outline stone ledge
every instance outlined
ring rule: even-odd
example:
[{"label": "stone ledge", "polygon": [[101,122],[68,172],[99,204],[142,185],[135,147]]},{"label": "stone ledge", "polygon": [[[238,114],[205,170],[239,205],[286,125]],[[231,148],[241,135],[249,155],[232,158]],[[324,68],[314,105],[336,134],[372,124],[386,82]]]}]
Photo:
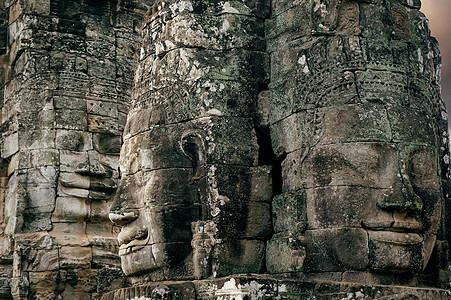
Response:
[{"label": "stone ledge", "polygon": [[214,299],[228,300],[261,299],[313,299],[317,300],[348,299],[380,299],[389,300],[402,299],[423,299],[434,300],[451,299],[451,291],[442,289],[399,286],[371,285],[362,285],[357,283],[326,281],[310,281],[266,275],[234,275],[226,277],[202,280],[151,282],[127,288],[123,288],[103,295],[101,300],[126,300],[175,299],[186,300],[197,299],[201,300]]}]

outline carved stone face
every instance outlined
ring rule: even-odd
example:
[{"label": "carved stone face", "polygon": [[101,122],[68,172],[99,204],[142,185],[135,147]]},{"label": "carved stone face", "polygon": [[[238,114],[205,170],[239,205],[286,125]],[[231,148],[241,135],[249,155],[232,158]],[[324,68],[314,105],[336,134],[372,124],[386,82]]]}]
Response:
[{"label": "carved stone face", "polygon": [[[59,153],[60,160],[55,209],[52,215],[52,222],[55,236],[66,236],[62,243],[84,245],[87,238],[91,244],[101,243],[112,243],[114,236],[111,225],[108,219],[108,213],[112,198],[116,189],[119,176],[118,164],[121,139],[120,135],[124,119],[120,118],[120,110],[124,108],[126,103],[111,101],[106,97],[91,95],[98,88],[96,83],[89,83],[88,78],[69,74],[65,79],[73,85],[79,84],[79,98],[71,97],[69,92],[61,91],[56,97],[57,108],[55,112],[57,122],[55,130],[55,148]],[[92,91],[88,89],[88,84],[92,85]]]},{"label": "carved stone face", "polygon": [[[126,103],[110,101],[95,94],[99,84],[90,82],[90,78],[84,73],[69,72],[55,75],[52,71],[32,77],[26,84],[14,103],[25,106],[27,110],[15,112],[23,127],[18,134],[19,144],[17,149],[13,149],[8,159],[11,160],[9,186],[7,192],[7,204],[12,208],[19,203],[27,203],[23,211],[10,209],[7,233],[49,231],[52,236],[56,236],[63,245],[86,245],[88,239],[96,237],[105,237],[113,242],[112,226],[108,219],[109,203],[115,191],[119,176],[118,163],[121,140],[121,133],[124,118],[120,118],[120,110],[124,110]],[[65,90],[55,90],[52,97],[47,97],[51,92],[45,89],[56,88],[55,79],[59,79]],[[36,103],[30,104],[27,97],[36,97]]]},{"label": "carved stone face", "polygon": [[[282,161],[282,193],[273,199],[274,229],[276,234],[268,244],[267,255],[268,269],[273,273],[294,272],[337,274],[341,272],[343,280],[361,281],[363,279],[346,277],[346,271],[357,271],[376,280],[368,282],[376,283],[394,272],[417,274],[422,272],[428,263],[437,240],[443,242],[444,198],[441,180],[445,180],[447,136],[438,89],[439,59],[436,43],[429,37],[425,18],[417,11],[392,1],[377,5],[354,1],[317,1],[327,9],[305,5],[301,10],[311,17],[311,24],[301,28],[303,38],[287,44],[282,34],[277,49],[272,57],[272,70],[291,70],[297,74],[272,72],[271,82],[283,82],[272,90],[269,114],[272,144],[275,153]],[[279,258],[280,249],[287,250],[289,259]],[[387,284],[406,284],[397,278]],[[298,94],[290,94],[290,89],[297,89]],[[297,239],[299,244],[290,243]],[[388,18],[394,22],[384,22]]]},{"label": "carved stone face", "polygon": [[[106,222],[108,219],[108,209],[117,186],[118,172],[118,158],[120,146],[120,136],[112,134],[105,128],[99,128],[104,132],[98,133],[62,130],[57,130],[57,147],[59,147],[61,160],[60,170],[60,174],[58,182],[58,198],[55,211],[53,215],[53,219],[59,221],[68,221],[72,220],[96,222]],[[106,229],[106,234],[111,230]]]},{"label": "carved stone face", "polygon": [[[175,1],[173,6],[155,5],[149,23],[144,26],[145,35],[139,65],[136,71],[132,110],[128,114],[120,161],[121,179],[110,216],[112,222],[123,226],[119,238],[122,268],[127,275],[141,275],[136,280],[156,280],[188,278],[203,278],[240,273],[256,273],[262,268],[265,250],[265,240],[271,232],[270,207],[271,190],[269,169],[258,165],[258,145],[253,121],[258,90],[267,79],[267,73],[263,65],[267,58],[264,52],[262,17],[266,14],[267,4],[250,9],[246,6],[238,7],[230,14],[218,14],[223,5],[215,2],[189,3]],[[213,22],[204,22],[205,15]],[[220,35],[212,34],[220,28]],[[253,25],[239,29],[248,23]]]},{"label": "carved stone face", "polygon": [[[426,266],[433,248],[440,222],[443,199],[438,172],[436,148],[425,144],[384,143],[374,142],[350,143],[322,145],[314,148],[303,164],[307,187],[305,194],[307,217],[307,250],[306,267],[313,271],[337,271],[341,269],[366,270],[399,270],[420,271]],[[328,258],[324,260],[319,257]]]},{"label": "carved stone face", "polygon": [[[110,220],[119,225],[124,225],[118,237],[120,248],[119,254],[121,258],[122,268],[127,275],[132,275],[145,271],[149,272],[156,269],[166,272],[164,268],[170,265],[173,271],[179,267],[184,269],[184,262],[191,250],[191,223],[198,220],[200,209],[196,190],[198,186],[193,184],[193,168],[190,159],[182,152],[181,137],[183,130],[181,126],[174,125],[170,126],[156,126],[150,129],[125,139],[120,160],[122,176],[110,214]],[[131,119],[146,115],[146,109],[138,110],[132,113]],[[184,275],[186,270],[179,270]],[[168,274],[161,274],[161,279]],[[126,129],[125,136],[129,133]]]},{"label": "carved stone face", "polygon": [[[44,72],[31,78],[23,87],[18,97],[9,100],[19,107],[24,107],[28,109],[16,109],[12,115],[19,120],[20,128],[16,137],[19,141],[6,157],[9,164],[9,176],[5,190],[6,207],[4,220],[6,227],[0,239],[4,244],[13,239],[16,247],[8,246],[1,249],[3,255],[14,249],[14,266],[20,266],[22,261],[27,261],[38,269],[45,271],[49,278],[55,278],[59,268],[75,269],[79,278],[85,276],[95,283],[98,269],[104,266],[116,266],[119,262],[117,254],[117,242],[113,227],[108,218],[109,207],[119,178],[118,164],[121,139],[120,133],[123,122],[119,115],[119,109],[125,110],[126,104],[92,94],[98,87],[98,81],[92,82],[86,74],[72,72],[63,73]],[[43,295],[52,295],[48,290],[55,291],[55,286],[50,285],[38,291],[31,289],[32,293],[36,292],[38,299]],[[74,289],[80,294],[89,296],[88,288],[81,284]],[[15,271],[25,277],[30,269],[18,267]],[[39,239],[47,240],[45,250],[39,244]],[[17,255],[17,249],[26,249],[23,256]],[[58,80],[66,89],[56,89]],[[44,252],[49,258],[42,259]],[[14,288],[23,289],[21,284]],[[45,88],[55,88],[51,92]],[[68,294],[68,298],[76,297]],[[92,90],[88,91],[88,84]],[[14,124],[11,117],[10,124]]]},{"label": "carved stone face", "polygon": [[[97,284],[97,293],[101,290],[102,280],[97,281],[105,267],[118,265],[116,232],[108,217],[109,208],[119,177],[118,164],[122,130],[125,124],[139,42],[140,23],[148,5],[145,1],[134,1],[130,4],[117,3],[111,4],[107,1],[87,2],[80,6],[80,1],[55,1],[52,9],[39,10],[40,18],[34,18],[32,10],[21,9],[14,24],[4,23],[4,17],[17,10],[14,5],[1,5],[2,32],[7,32],[15,26],[23,27],[32,22],[39,28],[26,34],[30,39],[42,41],[42,34],[56,38],[33,46],[33,50],[14,46],[25,37],[24,32],[16,31],[2,47],[1,85],[3,90],[9,90],[2,98],[1,139],[1,157],[0,240],[0,257],[13,257],[14,277],[18,280],[10,285],[12,295],[32,294],[37,298],[90,298],[95,289],[86,282]],[[71,288],[65,288],[65,281],[53,280],[43,288],[32,284],[35,269],[45,273],[47,278],[60,278],[61,269],[68,270],[73,278],[85,278],[71,283]],[[42,27],[50,15],[58,28]],[[9,291],[9,282],[1,279],[3,286]],[[124,33],[117,37],[118,27]],[[39,240],[45,240],[45,247]],[[15,61],[21,61],[17,67]]]},{"label": "carved stone face", "polygon": [[[398,271],[418,273],[424,269],[430,258],[442,220],[444,200],[440,174],[438,148],[435,144],[439,141],[432,116],[426,111],[398,105],[389,105],[386,110],[381,104],[368,103],[340,105],[318,109],[316,115],[321,121],[317,123],[318,129],[309,146],[290,152],[282,163],[283,194],[275,198],[273,208],[275,215],[275,231],[287,230],[304,232],[306,253],[303,269],[308,272],[375,271]],[[274,131],[285,130],[285,136],[302,136],[301,132],[306,130],[302,125],[303,120],[308,119],[309,112],[300,112],[279,123]],[[292,213],[288,207],[297,205],[297,211]],[[285,141],[274,136],[276,145]],[[294,223],[291,219],[294,213],[298,221]],[[273,251],[273,241],[268,250]],[[276,271],[277,266],[269,266]],[[296,144],[296,139],[289,139]]]}]

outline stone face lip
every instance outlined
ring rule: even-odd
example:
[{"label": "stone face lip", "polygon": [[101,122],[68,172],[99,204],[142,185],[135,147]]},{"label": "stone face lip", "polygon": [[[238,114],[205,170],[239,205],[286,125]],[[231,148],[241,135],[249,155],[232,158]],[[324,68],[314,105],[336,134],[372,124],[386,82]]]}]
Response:
[{"label": "stone face lip", "polygon": [[370,230],[390,230],[394,232],[421,232],[423,228],[422,224],[418,220],[412,219],[407,220],[396,221],[373,220],[367,221],[363,221],[362,224],[364,227]]},{"label": "stone face lip", "polygon": [[74,180],[68,180],[64,177],[60,177],[60,184],[66,189],[62,189],[65,194],[76,196],[80,194],[87,193],[91,199],[101,200],[105,200],[111,198],[111,194],[115,191],[117,186],[115,181],[109,178],[96,179],[98,180],[96,181],[81,180],[78,178],[74,178]]},{"label": "stone face lip", "polygon": [[349,282],[303,280],[299,279],[290,279],[283,277],[264,275],[235,275],[222,278],[188,281],[170,281],[154,282],[127,288],[123,288],[103,295],[101,300],[140,299],[144,300],[157,299],[177,299],[181,300],[202,299],[219,299],[223,300],[254,299],[318,299],[324,300],[341,299],[385,299],[395,300],[407,299],[420,300],[424,299],[435,300],[450,299],[451,291],[442,289],[410,287],[383,285],[368,285]]},{"label": "stone face lip", "polygon": [[118,236],[118,241],[120,245],[124,245],[134,240],[141,240],[147,237],[148,233],[147,228],[128,228],[125,230],[121,231],[119,235]]},{"label": "stone face lip", "polygon": [[389,243],[401,245],[411,245],[418,244],[422,242],[423,242],[423,238],[419,235],[414,233],[399,233],[387,231],[369,231],[369,235],[371,240],[380,242],[384,242]]},{"label": "stone face lip", "polygon": [[121,225],[128,223],[134,220],[138,217],[138,211],[128,211],[130,212],[120,213],[109,213],[109,218],[111,221],[111,222]]}]

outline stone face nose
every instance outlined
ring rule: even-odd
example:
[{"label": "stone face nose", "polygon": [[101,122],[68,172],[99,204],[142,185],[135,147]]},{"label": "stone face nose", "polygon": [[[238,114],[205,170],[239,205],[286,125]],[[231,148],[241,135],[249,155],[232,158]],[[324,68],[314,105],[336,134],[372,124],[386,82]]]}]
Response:
[{"label": "stone face nose", "polygon": [[423,202],[421,198],[416,194],[414,190],[411,182],[408,175],[406,174],[399,173],[390,191],[378,205],[382,210],[397,211],[403,212],[408,211],[419,211],[423,209]]},{"label": "stone face nose", "polygon": [[95,159],[91,160],[91,156],[90,158],[89,165],[89,172],[91,175],[100,176],[105,176],[107,173],[105,167],[101,164],[99,160]]},{"label": "stone face nose", "polygon": [[113,223],[117,225],[122,226],[131,222],[138,218],[139,214],[139,209],[133,209],[129,207],[130,203],[130,197],[127,192],[127,187],[130,183],[124,178],[119,181],[116,193],[111,204],[109,214],[109,218]]},{"label": "stone face nose", "polygon": [[75,172],[82,175],[86,175],[89,174],[89,161],[88,161],[81,163],[76,166]]},{"label": "stone face nose", "polygon": [[107,169],[101,164],[98,153],[90,152],[88,152],[86,161],[77,165],[75,172],[82,175],[95,176],[102,177],[107,175]]}]

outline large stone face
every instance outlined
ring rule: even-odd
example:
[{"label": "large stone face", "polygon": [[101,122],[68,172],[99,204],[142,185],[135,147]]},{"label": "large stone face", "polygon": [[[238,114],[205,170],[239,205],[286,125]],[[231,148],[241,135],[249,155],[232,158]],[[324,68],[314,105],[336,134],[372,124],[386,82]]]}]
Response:
[{"label": "large stone face", "polygon": [[440,58],[437,42],[430,36],[426,18],[419,12],[420,0],[277,0],[236,1],[184,0],[156,1],[17,0],[0,2],[0,81],[1,85],[0,202],[0,299],[57,299],[119,299],[371,299],[449,299],[449,285],[449,231],[447,227],[449,178],[449,152],[446,115],[440,96]]},{"label": "large stone face", "polygon": [[[446,251],[433,251],[446,244],[445,203],[449,164],[446,118],[439,92],[440,57],[436,41],[430,37],[425,17],[419,11],[419,3],[410,1],[258,1],[252,5],[233,2],[162,1],[155,4],[147,17],[140,60],[136,71],[133,104],[128,116],[120,162],[122,177],[110,216],[112,221],[123,226],[119,237],[122,266],[126,274],[140,281],[201,279],[232,274],[264,272],[333,280],[365,281],[377,284],[446,285]],[[272,164],[271,185],[259,186],[268,193],[255,200],[253,183],[266,181],[255,176]]]},{"label": "large stone face", "polygon": [[271,234],[270,200],[271,196],[271,167],[259,165],[259,148],[254,123],[258,90],[268,79],[267,67],[268,57],[265,51],[263,18],[268,14],[268,6],[258,0],[252,8],[242,4],[230,8],[230,3],[185,1],[157,2],[148,13],[143,29],[143,46],[135,77],[135,87],[132,105],[127,120],[120,160],[121,178],[110,216],[113,222],[123,226],[119,236],[121,263],[125,273],[141,280],[153,280],[202,278],[240,273],[259,273],[264,264],[265,242]]},{"label": "large stone face", "polygon": [[114,227],[108,219],[109,206],[116,190],[119,177],[118,161],[122,134],[129,105],[134,71],[138,54],[142,16],[148,7],[145,1],[116,2],[112,1],[78,1],[19,0],[2,2],[1,14],[9,19],[0,25],[1,42],[7,35],[7,44],[3,45],[1,78],[2,88],[1,148],[2,172],[0,207],[1,272],[0,297],[8,297],[37,299],[62,297],[68,299],[96,297],[109,288],[105,282],[124,279],[119,270],[118,244]]},{"label": "large stone face", "polygon": [[[314,278],[333,278],[339,273],[354,271],[381,275],[396,270],[414,282],[426,267],[436,244],[445,239],[444,230],[444,188],[448,179],[447,135],[443,104],[439,95],[439,54],[436,41],[429,36],[427,21],[419,11],[417,4],[394,1],[305,1],[298,6],[273,0],[273,15],[267,23],[268,51],[271,57],[271,77],[263,113],[268,120],[274,152],[281,159],[282,196],[276,196],[272,204],[277,234],[269,244],[280,243],[280,236],[290,236],[292,240],[304,240],[305,259],[301,261],[293,251],[292,263],[286,263],[283,271],[277,264],[277,247],[267,247],[267,262],[275,273],[298,272],[302,270]],[[303,208],[301,214],[290,208],[290,222],[284,222],[293,194],[298,196],[298,206]],[[298,227],[293,226],[292,217],[300,220]],[[308,17],[298,19],[292,18],[295,14]],[[303,262],[294,268],[293,262]]]}]

